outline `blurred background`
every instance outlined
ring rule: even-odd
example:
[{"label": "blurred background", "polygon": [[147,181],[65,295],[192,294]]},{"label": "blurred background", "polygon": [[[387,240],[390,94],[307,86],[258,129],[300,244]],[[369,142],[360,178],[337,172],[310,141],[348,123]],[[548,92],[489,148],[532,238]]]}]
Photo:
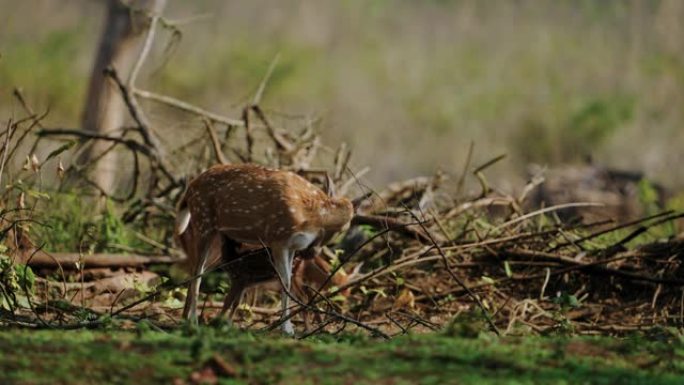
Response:
[{"label": "blurred background", "polygon": [[[490,171],[513,186],[524,177],[528,164],[553,165],[582,163],[589,159],[604,166],[638,171],[674,190],[684,187],[684,54],[684,2],[680,0],[527,0],[487,2],[476,0],[371,1],[351,0],[263,0],[241,1],[205,0],[184,1],[169,0],[163,16],[181,22],[181,40],[161,32],[141,80],[142,86],[235,118],[251,98],[276,54],[281,57],[265,93],[262,105],[271,111],[316,118],[325,143],[335,145],[344,140],[353,148],[353,165],[373,167],[367,177],[377,184],[443,169],[457,173],[463,166],[470,142],[475,143],[474,164],[504,153],[509,157]],[[33,107],[50,110],[46,126],[79,128],[89,78],[106,13],[106,1],[85,0],[0,0],[0,117],[12,116],[19,108],[10,91],[19,86]],[[150,106],[150,114],[164,141],[191,137],[189,129],[202,126],[196,118],[169,114],[167,109]]]}]

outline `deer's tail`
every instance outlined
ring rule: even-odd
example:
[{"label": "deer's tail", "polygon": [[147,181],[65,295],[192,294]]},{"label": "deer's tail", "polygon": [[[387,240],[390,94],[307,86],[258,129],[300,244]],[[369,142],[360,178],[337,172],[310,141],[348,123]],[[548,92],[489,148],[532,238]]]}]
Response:
[{"label": "deer's tail", "polygon": [[184,233],[187,229],[190,222],[191,216],[187,202],[187,198],[185,194],[179,202],[177,208],[177,212],[175,226],[175,234],[180,235]]}]

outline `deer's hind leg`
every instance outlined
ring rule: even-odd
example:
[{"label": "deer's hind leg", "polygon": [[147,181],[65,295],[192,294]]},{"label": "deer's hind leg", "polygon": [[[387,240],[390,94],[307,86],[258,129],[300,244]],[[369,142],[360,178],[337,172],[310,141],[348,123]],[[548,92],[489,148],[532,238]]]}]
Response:
[{"label": "deer's hind leg", "polygon": [[211,234],[200,239],[193,247],[193,249],[199,257],[191,270],[192,275],[189,283],[183,315],[187,319],[194,325],[198,325],[197,308],[197,303],[202,277],[206,270],[208,260],[213,250],[213,243],[216,237],[215,234]]}]

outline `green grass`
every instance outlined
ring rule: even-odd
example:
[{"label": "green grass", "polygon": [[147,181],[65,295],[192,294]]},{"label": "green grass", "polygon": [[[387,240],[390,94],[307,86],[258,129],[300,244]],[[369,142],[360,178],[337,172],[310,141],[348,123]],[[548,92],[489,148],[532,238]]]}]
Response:
[{"label": "green grass", "polygon": [[175,333],[148,332],[66,331],[47,331],[7,330],[0,333],[0,384],[168,384],[176,378],[187,379],[193,371],[199,371],[213,356],[218,356],[236,371],[232,378],[220,377],[220,384],[537,384],[681,384],[684,379],[684,343],[638,339],[534,337],[500,339],[451,337],[440,334],[404,336],[387,342],[352,336],[335,338],[328,336],[314,340],[298,341],[274,335],[256,335],[238,332],[223,333],[204,328],[198,335],[190,337]]}]

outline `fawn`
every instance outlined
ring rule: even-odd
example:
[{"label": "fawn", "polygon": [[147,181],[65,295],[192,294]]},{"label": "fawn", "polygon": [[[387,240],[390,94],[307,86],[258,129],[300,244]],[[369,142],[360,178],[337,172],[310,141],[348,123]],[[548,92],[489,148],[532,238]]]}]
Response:
[{"label": "fawn", "polygon": [[[228,312],[228,319],[232,320],[243,295],[246,290],[259,285],[268,286],[277,290],[280,286],[277,273],[273,267],[269,251],[261,246],[251,245],[241,245],[234,241],[223,237],[222,247],[220,255],[213,253],[207,263],[207,268],[219,265],[226,271],[230,278],[231,284],[229,292],[225,295],[224,304],[219,317],[224,317]],[[341,269],[329,278],[333,267],[323,258],[319,254],[307,259],[300,257],[295,259],[293,267],[292,282],[292,294],[302,301],[308,300],[307,287],[317,290],[327,289],[332,286],[339,287],[351,280],[358,272],[360,265],[350,274]],[[178,245],[187,253],[188,243],[190,239],[190,232],[187,231],[181,234],[174,234]],[[183,270],[192,271],[197,261],[186,259],[181,262]],[[349,295],[350,290],[346,289],[339,293],[345,297]]]},{"label": "fawn", "polygon": [[[187,254],[189,261],[196,261],[192,267],[192,274],[195,278],[190,282],[183,316],[197,323],[197,299],[201,278],[211,257],[229,240],[238,244],[259,245],[267,247],[272,255],[273,265],[282,283],[281,304],[284,318],[289,316],[289,292],[291,288],[294,256],[296,251],[309,258],[318,254],[318,250],[336,234],[348,228],[353,214],[353,208],[349,199],[330,197],[319,188],[292,172],[272,169],[252,164],[238,165],[218,165],[210,168],[191,181],[186,192],[179,205],[176,231]],[[288,334],[295,333],[291,322],[288,318],[282,325],[283,331]]]},{"label": "fawn", "polygon": [[[231,285],[230,290],[226,296],[220,316],[222,317],[229,311],[229,319],[232,319],[243,294],[248,288],[258,285],[269,286],[276,289],[280,287],[277,273],[273,267],[268,249],[247,246],[247,251],[236,252],[239,245],[230,240],[224,240],[222,255],[222,260],[231,279]],[[357,274],[358,268],[349,276],[343,269],[338,271],[330,277],[332,266],[318,254],[310,258],[299,257],[294,260],[291,285],[293,295],[299,300],[306,301],[308,297],[307,288],[318,290],[328,289],[332,286],[340,286],[345,284]],[[349,295],[350,290],[346,289],[340,293],[345,297]]]}]

